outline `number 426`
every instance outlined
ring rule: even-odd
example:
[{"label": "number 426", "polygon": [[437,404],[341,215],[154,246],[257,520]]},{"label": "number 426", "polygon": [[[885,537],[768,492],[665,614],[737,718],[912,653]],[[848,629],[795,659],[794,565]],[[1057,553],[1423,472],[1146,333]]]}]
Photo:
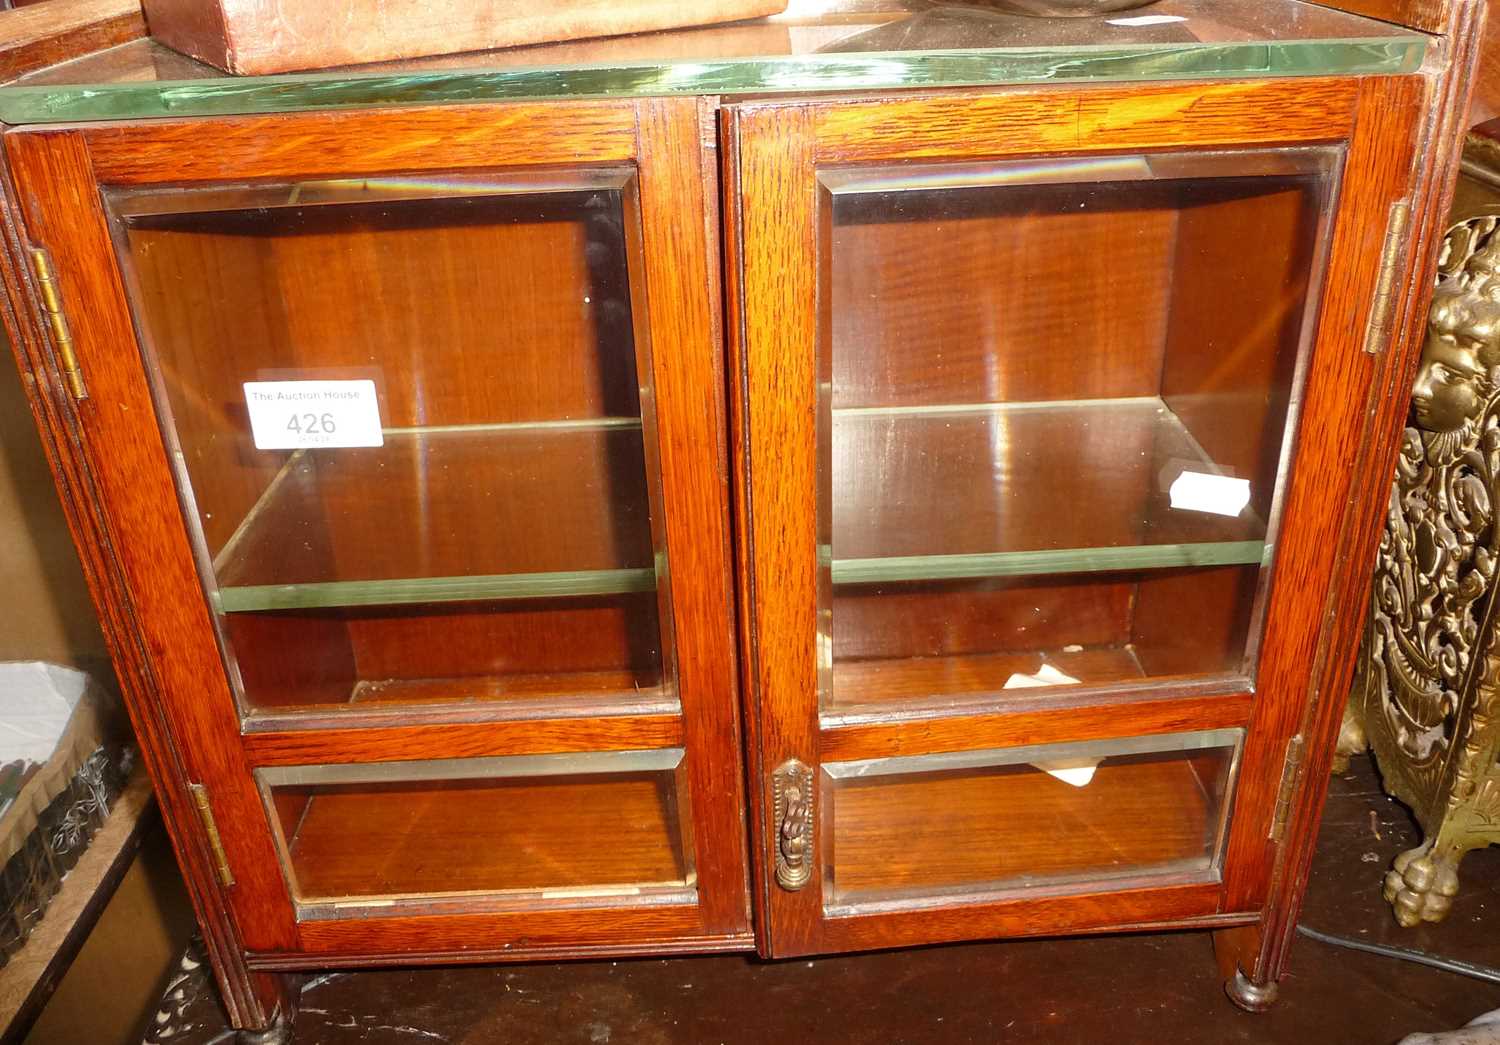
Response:
[{"label": "number 426", "polygon": [[330,413],[324,413],[320,415],[311,413],[300,414],[294,413],[290,417],[285,427],[290,431],[299,435],[333,435],[336,431],[336,423],[334,415]]}]

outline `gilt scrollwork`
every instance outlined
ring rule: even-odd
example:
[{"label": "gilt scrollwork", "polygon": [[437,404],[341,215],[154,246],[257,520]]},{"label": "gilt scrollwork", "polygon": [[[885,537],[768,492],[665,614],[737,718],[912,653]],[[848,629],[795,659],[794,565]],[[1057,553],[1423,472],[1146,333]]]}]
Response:
[{"label": "gilt scrollwork", "polygon": [[[1402,925],[1441,919],[1457,890],[1457,864],[1463,853],[1494,839],[1496,775],[1492,719],[1500,702],[1500,666],[1490,612],[1500,546],[1496,512],[1500,471],[1500,218],[1485,214],[1454,225],[1445,241],[1419,373],[1413,387],[1411,421],[1404,431],[1374,573],[1370,611],[1340,744],[1342,757],[1369,745],[1375,752],[1386,790],[1412,807],[1428,836],[1423,846],[1398,856],[1384,891]],[[1488,817],[1491,835],[1474,830]]]}]

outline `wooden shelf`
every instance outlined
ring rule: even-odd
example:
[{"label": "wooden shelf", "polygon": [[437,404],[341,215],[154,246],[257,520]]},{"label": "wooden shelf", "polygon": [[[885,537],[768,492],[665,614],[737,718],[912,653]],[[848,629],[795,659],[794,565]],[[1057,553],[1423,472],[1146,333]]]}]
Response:
[{"label": "wooden shelf", "polygon": [[[1071,650],[839,661],[833,663],[829,709],[938,697],[958,699],[986,694],[1000,694],[1012,675],[1034,675],[1045,663],[1084,684],[1100,684],[1147,677],[1134,649],[1128,645]],[[1035,688],[1014,690],[1017,695],[1036,692]]]},{"label": "wooden shelf", "polygon": [[215,559],[218,607],[225,612],[598,596],[655,590],[656,576],[640,421],[627,418],[604,418],[591,421],[388,430],[383,447],[294,451]]},{"label": "wooden shelf", "polygon": [[1166,487],[1185,468],[1217,475],[1221,471],[1164,401],[1155,397],[894,408],[834,410],[832,545],[825,553],[835,584],[848,584],[1146,570],[1261,563],[1265,553],[1266,525],[1251,507],[1235,518],[1172,509]]},{"label": "wooden shelf", "polygon": [[[1030,764],[943,768],[935,757],[933,770],[837,779],[831,793],[830,865],[834,868],[833,903],[839,907],[952,892],[1079,883],[1136,875],[1208,875],[1212,871],[1233,746],[1110,757],[1105,742],[1094,777],[1083,787],[1064,782]],[[1035,749],[1042,760],[1049,747]]]},{"label": "wooden shelf", "polygon": [[338,907],[410,899],[489,895],[550,901],[660,893],[669,898],[690,899],[695,880],[679,809],[677,771],[681,749],[597,753],[361,766],[311,766],[261,771],[277,813],[297,898],[307,916],[332,915]]}]

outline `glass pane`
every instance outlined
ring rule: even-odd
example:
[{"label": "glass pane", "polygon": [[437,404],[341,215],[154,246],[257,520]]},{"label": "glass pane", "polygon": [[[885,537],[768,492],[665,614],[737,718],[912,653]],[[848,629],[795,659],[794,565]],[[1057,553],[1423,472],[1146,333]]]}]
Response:
[{"label": "glass pane", "polygon": [[325,72],[259,77],[231,77],[146,39],[31,75],[0,91],[0,120],[11,123],[288,111],[315,108],[572,96],[807,92],[1036,82],[1413,73],[1421,67],[1427,39],[1414,31],[1295,0],[1158,0],[1149,12],[1123,12],[1112,18],[1030,18],[1002,12],[997,6],[931,4],[906,0],[795,0],[781,15],[729,24],[416,59]]},{"label": "glass pane", "polygon": [[395,901],[494,896],[506,904],[694,902],[696,895],[687,793],[681,775],[682,749],[399,763],[262,768],[256,771],[277,835],[289,887],[303,917],[335,916],[340,908]]},{"label": "glass pane", "polygon": [[375,179],[118,194],[111,200],[138,326],[232,676],[247,708],[348,707],[365,702],[508,700],[675,702],[656,477],[649,355],[633,260],[638,249],[633,181],[627,171],[414,181]]},{"label": "glass pane", "polygon": [[832,909],[1019,888],[1084,886],[1102,881],[1168,876],[1210,879],[1217,873],[1242,730],[1221,731],[842,763],[824,764],[822,830],[825,905]]},{"label": "glass pane", "polygon": [[824,171],[822,259],[822,700],[824,708],[995,694],[1006,688],[1249,672],[1265,563],[1271,562],[1283,469],[1316,302],[1339,153],[1313,149]]}]

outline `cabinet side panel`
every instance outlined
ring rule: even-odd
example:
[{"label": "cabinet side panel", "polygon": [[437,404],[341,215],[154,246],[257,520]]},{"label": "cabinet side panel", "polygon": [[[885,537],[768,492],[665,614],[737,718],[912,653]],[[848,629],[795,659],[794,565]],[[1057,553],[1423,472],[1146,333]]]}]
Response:
[{"label": "cabinet side panel", "polygon": [[289,1005],[282,977],[250,972],[244,962],[240,939],[217,883],[183,783],[186,775],[181,754],[168,722],[100,509],[100,495],[78,437],[76,420],[38,320],[39,303],[23,258],[28,238],[20,226],[7,170],[0,216],[8,256],[3,266],[5,326],[23,376],[31,411],[37,424],[131,718],[195,911],[228,1014],[236,1027],[268,1026],[278,1009]]},{"label": "cabinet side panel", "polygon": [[176,738],[188,778],[208,785],[237,883],[234,896],[236,921],[247,944],[259,950],[290,946],[296,937],[262,807],[240,749],[238,722],[132,330],[90,159],[77,135],[12,133],[5,142],[18,183],[26,186],[26,219],[33,241],[49,250],[64,303],[89,321],[73,323],[73,336],[91,397],[76,406],[83,449],[94,477],[107,528],[171,734]]},{"label": "cabinet side panel", "polygon": [[1359,484],[1335,532],[1341,555],[1340,572],[1328,589],[1328,633],[1324,648],[1335,653],[1318,664],[1302,725],[1309,742],[1287,830],[1287,839],[1268,896],[1263,942],[1258,953],[1241,955],[1241,966],[1255,983],[1271,983],[1283,974],[1311,863],[1341,711],[1348,690],[1359,633],[1364,626],[1371,570],[1400,434],[1409,405],[1411,380],[1425,335],[1428,306],[1454,188],[1484,17],[1483,3],[1449,4],[1448,64],[1432,80],[1369,81],[1360,107],[1387,165],[1410,160],[1394,143],[1411,139],[1411,124],[1422,123],[1413,169],[1411,234],[1398,284],[1406,289],[1392,322],[1393,331],[1364,420],[1367,442],[1358,470]]},{"label": "cabinet side panel", "polygon": [[[1337,628],[1361,587],[1357,574],[1368,574],[1368,556],[1358,552],[1380,507],[1380,499],[1360,499],[1363,477],[1370,464],[1371,413],[1391,358],[1372,355],[1362,350],[1378,281],[1388,216],[1393,204],[1410,192],[1410,162],[1424,81],[1416,77],[1366,81],[1349,151],[1315,348],[1311,359],[1286,504],[1282,542],[1277,556],[1257,681],[1257,699],[1235,808],[1226,878],[1226,904],[1230,910],[1257,908],[1265,902],[1278,851],[1269,835],[1289,742],[1300,729],[1310,693],[1328,707],[1341,703],[1354,651]],[[1311,845],[1311,835],[1290,844]]]}]

